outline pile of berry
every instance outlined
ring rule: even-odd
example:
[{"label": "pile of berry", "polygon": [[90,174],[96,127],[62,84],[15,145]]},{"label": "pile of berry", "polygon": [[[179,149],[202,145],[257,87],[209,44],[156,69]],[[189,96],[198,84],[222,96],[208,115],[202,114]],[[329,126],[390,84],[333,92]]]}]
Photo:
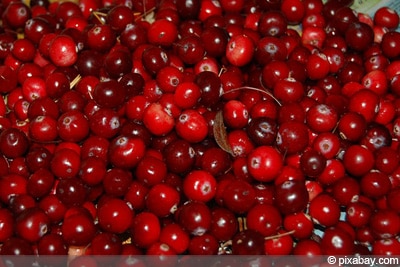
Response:
[{"label": "pile of berry", "polygon": [[1,17],[0,40],[0,207],[0,255],[184,255],[188,254],[201,255],[343,255],[366,254],[383,255],[400,254],[400,54],[399,15],[388,7],[382,7],[372,17],[353,10],[351,0],[139,0],[90,0],[68,1],[33,0],[2,0],[0,6]]}]

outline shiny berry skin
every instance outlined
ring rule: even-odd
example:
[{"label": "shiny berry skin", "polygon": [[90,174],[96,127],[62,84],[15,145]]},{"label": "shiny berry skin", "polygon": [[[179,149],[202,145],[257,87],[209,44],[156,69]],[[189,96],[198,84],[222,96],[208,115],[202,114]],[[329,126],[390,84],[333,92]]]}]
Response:
[{"label": "shiny berry skin", "polygon": [[306,186],[303,181],[293,180],[287,180],[282,183],[275,186],[275,196],[274,203],[279,209],[283,214],[291,214],[302,211],[306,208],[307,204],[309,201],[309,194],[307,190]]},{"label": "shiny berry skin", "polygon": [[114,137],[119,131],[121,127],[121,122],[117,112],[111,109],[102,108],[94,112],[88,120],[89,125],[91,133],[92,133],[100,137],[109,138],[107,139]]},{"label": "shiny berry skin", "polygon": [[227,185],[223,190],[222,195],[222,199],[225,207],[234,212],[239,214],[243,213],[248,212],[251,207],[256,204],[255,198],[256,194],[255,190],[252,185],[247,182],[243,180],[235,180],[233,181],[229,181]]},{"label": "shiny berry skin", "polygon": [[289,235],[285,234],[287,232],[280,230],[277,237],[273,238],[267,239],[264,244],[264,250],[266,255],[290,255],[294,246],[294,242],[293,238]]},{"label": "shiny berry skin", "polygon": [[29,143],[29,142],[28,138],[24,132],[16,128],[10,128],[3,130],[0,134],[0,150],[4,156],[5,155],[8,158],[15,158],[24,155],[27,151]]},{"label": "shiny berry skin", "polygon": [[312,130],[318,132],[318,133],[323,132],[329,132],[333,130],[337,123],[338,117],[336,110],[328,105],[322,104],[317,104],[309,109],[307,112],[306,119],[308,125],[311,129]]},{"label": "shiny berry skin", "polygon": [[116,234],[107,232],[102,232],[95,236],[90,245],[89,249],[91,254],[96,255],[117,255],[121,254],[122,250],[122,243],[120,238]]},{"label": "shiny berry skin", "polygon": [[24,256],[29,255],[34,255],[34,250],[30,242],[22,238],[18,237],[12,236],[4,242],[2,247],[1,254],[4,255]]},{"label": "shiny berry skin", "polygon": [[75,177],[78,174],[81,162],[79,154],[75,151],[71,149],[66,148],[62,148],[55,153],[51,161],[50,166],[52,173],[57,177],[61,179],[66,179]]},{"label": "shiny berry skin", "polygon": [[66,35],[60,35],[55,37],[51,43],[49,49],[49,56],[52,62],[57,66],[64,67],[68,67],[73,65],[77,61],[78,57],[76,45],[75,41],[70,36]]},{"label": "shiny berry skin", "polygon": [[192,235],[196,236],[200,236],[207,232],[210,228],[211,224],[211,212],[209,208],[205,203],[201,202],[193,201],[189,201],[180,207],[180,208],[177,212],[177,218],[178,222],[186,231]]},{"label": "shiny berry skin", "polygon": [[100,52],[104,52],[107,51],[112,48],[116,41],[116,33],[112,30],[111,25],[103,24],[101,25],[94,25],[87,33],[87,46],[93,50]]},{"label": "shiny berry skin", "polygon": [[213,175],[206,171],[202,170],[194,170],[185,176],[183,183],[183,191],[187,198],[191,200],[205,202],[210,201],[214,197],[216,192],[217,182]]},{"label": "shiny berry skin", "polygon": [[257,232],[253,230],[248,229],[237,233],[234,237],[232,241],[232,253],[235,255],[262,255],[264,252],[264,239],[262,235],[261,235]]},{"label": "shiny berry skin", "polygon": [[347,206],[346,211],[346,221],[348,221],[352,226],[361,228],[362,227],[368,224],[370,220],[370,218],[373,212],[372,208],[367,204],[360,201],[356,201],[356,202],[351,203]]},{"label": "shiny berry skin", "polygon": [[326,229],[322,238],[321,243],[321,247],[324,254],[345,255],[349,255],[353,254],[355,249],[354,240],[349,233],[342,229],[338,227],[333,226]]},{"label": "shiny berry skin", "polygon": [[288,231],[294,231],[293,236],[294,237],[298,239],[306,239],[311,236],[314,229],[314,225],[311,219],[308,214],[300,212],[298,213],[290,214],[286,215],[283,219],[283,225],[285,230]]},{"label": "shiny berry skin", "polygon": [[41,168],[29,175],[27,186],[27,190],[30,195],[36,198],[40,198],[45,196],[50,193],[50,192],[53,187],[53,186],[55,179],[54,175],[47,169],[43,168]]},{"label": "shiny berry skin", "polygon": [[125,232],[131,225],[132,220],[134,212],[128,205],[125,201],[117,198],[112,198],[105,201],[98,209],[97,214],[100,227],[104,230],[114,233],[119,234]]},{"label": "shiny berry skin", "polygon": [[367,196],[374,199],[374,198],[377,199],[386,195],[390,192],[391,186],[390,177],[386,174],[382,173],[378,171],[370,171],[361,177],[360,184],[360,188],[363,195]]},{"label": "shiny berry skin", "polygon": [[178,224],[174,223],[172,223],[165,226],[161,229],[160,236],[160,240],[161,242],[166,244],[172,248],[177,254],[181,254],[185,252],[188,248],[189,247],[190,237],[188,233]]},{"label": "shiny berry skin", "polygon": [[152,213],[144,211],[136,215],[133,219],[130,229],[132,240],[134,244],[141,248],[148,248],[152,245],[158,241],[160,235],[161,229],[160,222],[157,216]]},{"label": "shiny berry skin", "polygon": [[332,197],[327,194],[320,194],[313,199],[310,203],[309,210],[310,215],[315,222],[322,225],[327,227],[335,225],[339,221],[340,213],[340,207],[338,202]]},{"label": "shiny berry skin", "polygon": [[252,39],[246,35],[235,35],[228,41],[227,45],[226,54],[225,52],[226,57],[229,62],[230,63],[235,66],[243,66],[249,63],[252,59],[254,54],[255,48],[254,44]]},{"label": "shiny berry skin", "polygon": [[68,142],[79,142],[85,139],[89,133],[89,123],[87,119],[82,112],[76,110],[72,110],[64,113],[58,118],[57,127],[58,125],[58,134],[61,139]]},{"label": "shiny berry skin", "polygon": [[164,135],[170,132],[174,128],[175,124],[174,118],[172,117],[160,103],[152,103],[144,110],[143,119],[144,124],[152,134],[159,135]]},{"label": "shiny berry skin", "polygon": [[223,112],[224,120],[225,124],[226,122],[226,126],[233,128],[242,128],[246,126],[248,122],[249,118],[249,114],[247,109],[243,103],[239,101],[235,100],[229,100],[224,106]]},{"label": "shiny berry skin", "polygon": [[10,210],[3,208],[1,209],[0,210],[0,219],[1,223],[0,232],[0,238],[1,242],[4,242],[13,235],[14,230],[15,226],[14,227],[15,219],[13,215]]},{"label": "shiny berry skin", "polygon": [[309,142],[309,135],[307,126],[302,123],[295,121],[287,121],[289,122],[282,123],[279,128],[277,135],[276,142],[280,151],[283,153],[293,154],[304,150],[308,146]]},{"label": "shiny berry skin", "polygon": [[87,189],[83,183],[80,179],[73,177],[75,178],[71,178],[60,180],[57,184],[56,189],[55,187],[56,194],[59,199],[62,203],[68,207],[75,206],[83,205],[87,198]]},{"label": "shiny berry skin", "polygon": [[271,236],[276,234],[278,230],[282,225],[282,217],[279,210],[275,206],[267,204],[257,204],[250,209],[247,214],[246,218],[247,228],[258,232],[265,237]]},{"label": "shiny berry skin", "polygon": [[364,51],[368,46],[372,44],[374,39],[373,38],[374,34],[372,28],[368,25],[364,23],[360,22],[352,22],[346,30],[345,35],[345,40],[349,47],[357,51]]},{"label": "shiny berry skin", "polygon": [[151,44],[163,46],[167,47],[168,46],[172,45],[172,44],[176,39],[178,35],[177,26],[172,22],[166,19],[161,19],[154,21],[149,28],[147,34],[147,39]]},{"label": "shiny berry skin", "polygon": [[375,161],[374,157],[373,152],[362,146],[358,145],[353,145],[348,147],[343,156],[343,162],[344,166],[349,173],[356,176],[360,176],[364,175],[370,171],[374,167]]},{"label": "shiny berry skin", "polygon": [[354,112],[350,112],[345,114],[339,119],[338,125],[338,129],[340,134],[343,139],[346,139],[353,142],[355,141],[359,141],[364,134],[367,128],[367,123],[365,119],[361,114]]},{"label": "shiny berry skin", "polygon": [[[67,255],[68,253],[67,245],[61,236],[57,234],[49,233],[41,238],[38,243],[38,254],[41,255]],[[49,260],[52,261],[53,263],[53,260]]]},{"label": "shiny berry skin", "polygon": [[108,156],[110,161],[115,167],[126,168],[128,169],[136,166],[145,153],[145,145],[143,140],[137,137],[126,135],[121,135],[114,138],[110,143],[108,152]]},{"label": "shiny berry skin", "polygon": [[15,29],[22,28],[24,27],[27,20],[31,18],[31,11],[27,5],[22,2],[12,2],[7,5],[5,5],[6,9],[4,12],[4,18],[6,22],[6,24],[10,27]]},{"label": "shiny berry skin", "polygon": [[324,170],[326,166],[326,159],[323,154],[322,154],[315,150],[307,150],[301,155],[300,160],[300,165],[301,169],[306,176],[311,177],[318,177]]},{"label": "shiny berry skin", "polygon": [[283,166],[283,158],[280,152],[275,149],[274,147],[270,146],[261,146],[254,149],[248,156],[248,168],[249,172],[252,176],[252,177],[258,181],[265,182],[269,182],[274,180],[280,172]]},{"label": "shiny berry skin", "polygon": [[27,39],[19,39],[14,42],[11,51],[12,54],[19,60],[26,62],[32,61],[34,57],[35,53],[35,46],[31,40]]},{"label": "shiny berry skin", "polygon": [[96,234],[96,227],[92,218],[86,213],[82,212],[78,212],[65,218],[61,227],[61,232],[64,239],[68,246],[86,246],[92,241]]},{"label": "shiny berry skin", "polygon": [[218,240],[223,241],[227,241],[231,239],[237,231],[239,226],[238,227],[238,222],[234,213],[225,208],[217,207],[211,210],[211,220],[210,233],[215,236]]},{"label": "shiny berry skin", "polygon": [[165,161],[167,165],[168,170],[174,173],[185,173],[191,171],[193,166],[194,166],[196,153],[192,145],[188,141],[181,139],[177,139],[166,145],[164,152]]},{"label": "shiny berry skin", "polygon": [[30,208],[25,210],[18,215],[16,219],[16,223],[15,227],[17,235],[21,237],[30,242],[35,242],[45,235],[49,229],[49,225],[50,221],[44,211],[38,208]]},{"label": "shiny berry skin", "polygon": [[151,187],[148,192],[146,196],[146,208],[151,212],[161,218],[166,217],[171,214],[174,214],[177,209],[181,199],[180,194],[177,189],[167,184],[163,183],[159,183]]},{"label": "shiny berry skin", "polygon": [[274,120],[270,118],[255,118],[253,117],[249,124],[247,128],[247,133],[252,141],[257,145],[261,145],[260,146],[264,145],[268,146],[269,145],[273,145],[274,142],[276,138],[278,127],[278,125],[275,120]]},{"label": "shiny berry skin", "polygon": [[93,98],[98,105],[105,108],[109,108],[113,109],[118,108],[124,103],[125,97],[125,88],[119,83],[115,80],[111,79],[110,80],[104,81],[99,82],[95,87],[93,93]]},{"label": "shiny berry skin", "polygon": [[203,116],[199,112],[195,110],[190,109],[182,112],[176,121],[175,125],[175,129],[178,135],[184,139],[192,143],[196,143],[201,141],[207,136],[208,132],[208,126],[207,122]]}]

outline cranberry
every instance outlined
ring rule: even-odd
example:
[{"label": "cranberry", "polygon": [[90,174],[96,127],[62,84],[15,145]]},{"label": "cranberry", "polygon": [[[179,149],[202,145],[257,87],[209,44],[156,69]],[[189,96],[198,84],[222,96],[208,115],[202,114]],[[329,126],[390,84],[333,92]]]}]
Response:
[{"label": "cranberry", "polygon": [[109,199],[99,207],[97,213],[99,224],[101,228],[110,232],[118,234],[126,231],[131,225],[133,216],[133,212],[126,202],[120,199],[116,198]]},{"label": "cranberry", "polygon": [[28,138],[25,133],[20,130],[16,128],[9,128],[7,129],[6,129],[0,133],[0,150],[2,154],[9,158],[15,158],[23,155],[27,152],[29,144],[29,142]]},{"label": "cranberry", "polygon": [[61,232],[66,243],[70,246],[86,246],[92,241],[96,234],[96,227],[94,223],[92,218],[87,213],[83,212],[78,212],[66,217],[64,220],[61,228]]},{"label": "cranberry", "polygon": [[267,204],[257,204],[250,209],[247,214],[246,219],[247,224],[247,228],[258,232],[265,237],[271,236],[277,233],[278,229],[282,226],[282,222],[283,220],[279,210],[275,206]]},{"label": "cranberry", "polygon": [[190,172],[184,179],[183,186],[183,192],[190,200],[206,202],[210,201],[215,195],[216,191],[217,182],[213,175],[206,171],[200,170]]},{"label": "cranberry", "polygon": [[262,255],[264,252],[264,238],[257,232],[253,230],[247,229],[236,234],[233,239],[232,242],[232,253],[235,255]]},{"label": "cranberry", "polygon": [[55,37],[51,43],[49,49],[49,56],[52,62],[57,66],[66,67],[71,66],[77,61],[78,57],[75,41],[70,36],[66,35],[60,35]]},{"label": "cranberry", "polygon": [[160,224],[158,218],[154,214],[146,212],[142,212],[133,219],[133,223],[131,228],[133,240],[139,247],[146,247],[150,246],[158,240],[160,233]]},{"label": "cranberry", "polygon": [[38,241],[41,237],[45,235],[49,229],[49,225],[50,221],[45,212],[38,208],[29,208],[20,213],[16,219],[16,226],[15,224],[17,234],[25,240],[32,242]]},{"label": "cranberry", "polygon": [[334,226],[326,229],[323,236],[321,241],[321,245],[323,252],[327,254],[344,255],[350,255],[354,253],[354,240],[346,231]]},{"label": "cranberry", "polygon": [[211,224],[211,212],[207,205],[202,202],[193,201],[189,201],[182,206],[180,208],[177,212],[178,220],[179,224],[187,231],[191,234],[195,236],[200,236],[207,232],[210,228]]},{"label": "cranberry", "polygon": [[127,168],[131,168],[136,166],[140,160],[144,156],[145,150],[145,146],[144,142],[140,138],[127,135],[121,135],[114,138],[110,143],[108,154],[110,162],[116,167]]},{"label": "cranberry", "polygon": [[[67,255],[68,253],[67,245],[61,236],[57,234],[51,233],[49,233],[41,238],[38,243],[38,254],[41,255]],[[53,262],[53,259],[49,261]]]},{"label": "cranberry", "polygon": [[270,146],[261,146],[254,149],[248,156],[248,168],[249,172],[252,176],[252,177],[258,181],[265,182],[269,182],[274,180],[280,172],[283,165],[283,158],[280,152],[274,148]]},{"label": "cranberry", "polygon": [[236,213],[244,213],[248,211],[255,203],[255,189],[247,182],[243,180],[236,180],[234,181],[230,181],[228,185],[223,189],[222,196],[223,202],[228,209]]}]

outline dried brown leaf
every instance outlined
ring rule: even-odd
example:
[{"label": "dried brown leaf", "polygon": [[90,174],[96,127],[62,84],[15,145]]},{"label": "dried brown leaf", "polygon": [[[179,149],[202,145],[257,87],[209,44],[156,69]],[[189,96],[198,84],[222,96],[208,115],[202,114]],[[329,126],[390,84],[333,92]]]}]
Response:
[{"label": "dried brown leaf", "polygon": [[229,153],[232,155],[234,155],[233,151],[228,141],[226,128],[224,124],[223,116],[222,111],[220,111],[216,113],[216,115],[213,127],[213,131],[214,137],[216,141],[220,148]]}]

